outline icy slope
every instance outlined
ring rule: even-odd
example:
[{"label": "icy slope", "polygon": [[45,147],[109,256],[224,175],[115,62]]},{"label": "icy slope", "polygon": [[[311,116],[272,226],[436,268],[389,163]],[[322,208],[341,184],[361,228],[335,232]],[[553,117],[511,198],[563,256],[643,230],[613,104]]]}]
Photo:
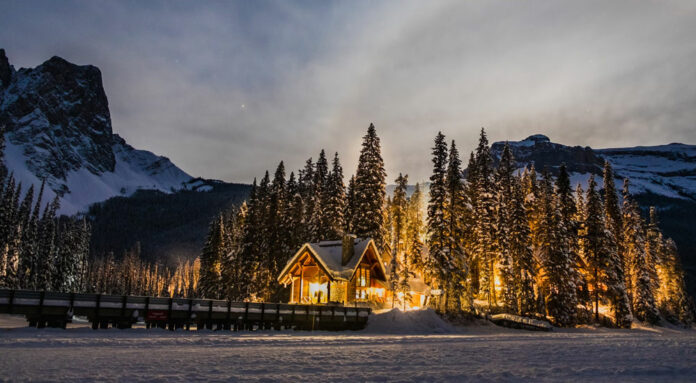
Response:
[{"label": "icy slope", "polygon": [[46,180],[48,197],[59,195],[61,199],[61,213],[70,214],[86,210],[90,204],[120,195],[129,195],[139,189],[151,189],[169,192],[180,189],[192,178],[164,157],[133,148],[112,131],[107,99],[103,88],[99,69],[92,66],[78,66],[56,56],[35,68],[15,70],[9,63],[4,51],[0,48],[0,125],[5,126],[7,146],[4,155],[9,169],[26,189],[30,183],[38,187],[42,180]]}]

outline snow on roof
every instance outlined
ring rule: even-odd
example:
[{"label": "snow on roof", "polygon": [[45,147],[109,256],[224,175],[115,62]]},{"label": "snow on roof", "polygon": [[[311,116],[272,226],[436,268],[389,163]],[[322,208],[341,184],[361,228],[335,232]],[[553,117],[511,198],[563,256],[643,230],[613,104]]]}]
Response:
[{"label": "snow on roof", "polygon": [[358,238],[354,240],[354,249],[353,254],[349,261],[346,265],[342,265],[342,251],[343,253],[342,241],[323,241],[316,243],[305,243],[300,249],[288,262],[278,278],[279,280],[289,271],[292,266],[307,248],[317,260],[330,275],[334,279],[350,280],[370,244],[374,245],[375,255],[378,259],[379,265],[385,275],[387,274],[382,264],[379,253],[374,242],[371,238]]}]

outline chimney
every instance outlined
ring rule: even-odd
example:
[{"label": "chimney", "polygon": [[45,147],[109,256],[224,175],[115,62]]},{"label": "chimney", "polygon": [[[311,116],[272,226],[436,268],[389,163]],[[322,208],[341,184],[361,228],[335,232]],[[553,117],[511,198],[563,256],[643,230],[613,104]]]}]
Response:
[{"label": "chimney", "polygon": [[354,253],[354,241],[357,237],[352,234],[344,234],[342,242],[342,261],[341,263],[343,267],[350,261]]}]

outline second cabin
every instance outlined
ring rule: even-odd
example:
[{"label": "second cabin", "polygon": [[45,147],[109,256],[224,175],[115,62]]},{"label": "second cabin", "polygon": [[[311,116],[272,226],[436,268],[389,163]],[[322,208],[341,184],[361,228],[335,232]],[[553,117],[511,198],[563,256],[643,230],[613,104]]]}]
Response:
[{"label": "second cabin", "polygon": [[362,303],[374,305],[382,305],[386,302],[387,278],[387,272],[376,245],[372,239],[360,239],[347,234],[342,240],[304,244],[294,256],[290,259],[278,278],[279,282],[285,286],[290,286],[290,303],[307,304],[324,304],[329,303],[352,304]]}]

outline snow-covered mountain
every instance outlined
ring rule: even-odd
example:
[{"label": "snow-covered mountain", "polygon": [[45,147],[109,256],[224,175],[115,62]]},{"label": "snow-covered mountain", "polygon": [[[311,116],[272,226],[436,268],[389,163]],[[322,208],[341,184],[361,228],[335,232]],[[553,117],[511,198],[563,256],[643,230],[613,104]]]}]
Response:
[{"label": "snow-covered mountain", "polygon": [[[573,184],[581,183],[585,188],[590,174],[594,174],[599,186],[602,186],[602,172],[604,160],[609,161],[615,172],[617,189],[621,190],[624,177],[629,177],[633,194],[652,194],[670,198],[696,201],[696,145],[688,145],[676,143],[666,145],[608,149],[593,149],[589,147],[569,146],[551,142],[545,135],[533,135],[521,141],[508,141],[520,169],[533,162],[539,171],[546,167],[554,174],[562,162],[567,164]],[[491,148],[494,158],[499,159],[505,142],[495,142]]]},{"label": "snow-covered mountain", "polygon": [[48,197],[61,196],[61,213],[70,214],[86,210],[90,204],[120,195],[129,195],[139,189],[152,189],[168,192],[179,190],[191,177],[172,163],[169,159],[128,145],[121,137],[113,133],[107,99],[102,83],[101,72],[94,65],[78,66],[56,56],[34,68],[24,68],[17,70],[9,63],[4,50],[0,49],[0,126],[5,125],[6,135],[5,161],[8,168],[25,187],[33,183],[37,188],[43,179],[51,189],[47,191]]}]

